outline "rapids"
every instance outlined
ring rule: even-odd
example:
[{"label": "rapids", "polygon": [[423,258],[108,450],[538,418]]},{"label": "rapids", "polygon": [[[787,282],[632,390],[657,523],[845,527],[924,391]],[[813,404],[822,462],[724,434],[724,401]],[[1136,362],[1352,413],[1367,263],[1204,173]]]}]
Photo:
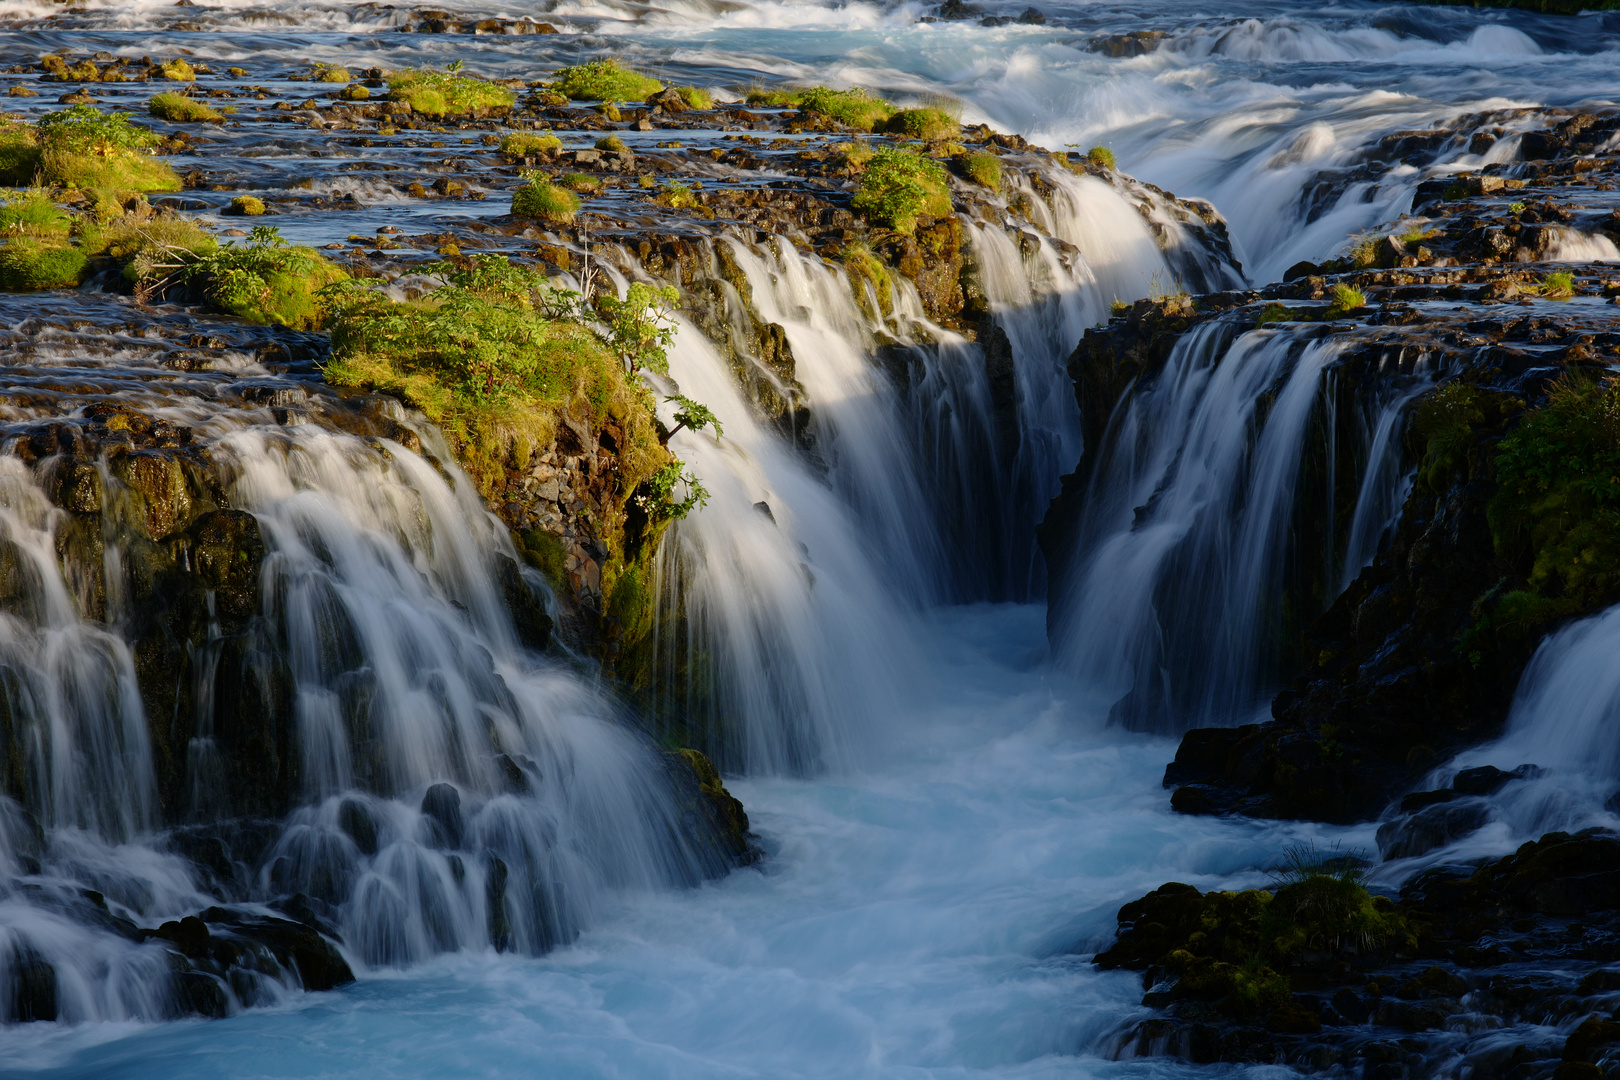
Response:
[{"label": "rapids", "polygon": [[[268,537],[287,637],[308,642],[338,606],[353,620],[393,722],[364,761],[332,718],[350,684],[312,662],[298,673],[298,730],[317,769],[280,845],[282,874],[347,874],[333,898],[358,983],[317,995],[268,979],[224,1021],[157,1022],[138,985],[151,956],[63,926],[36,897],[84,881],[121,883],[150,919],[191,909],[201,883],[155,842],[127,654],[46,574],[40,632],[5,623],[0,648],[47,687],[94,688],[97,724],[47,693],[40,716],[58,739],[45,865],[27,851],[29,826],[0,801],[0,935],[26,935],[75,972],[79,1022],[0,1027],[0,1075],[23,1077],[1028,1077],[1191,1073],[1184,1064],[1107,1062],[1120,1027],[1143,1014],[1137,978],[1090,968],[1120,903],[1170,879],[1230,888],[1258,884],[1282,847],[1304,840],[1371,849],[1372,830],[1173,816],[1160,783],[1172,726],[1251,715],[1277,678],[1263,630],[1303,432],[1332,402],[1333,346],[1270,331],[1189,343],[1175,385],[1142,386],[1119,422],[1134,425],[1141,457],[1113,460],[1086,564],[1099,614],[1047,646],[1033,526],[1084,448],[1063,360],[1114,299],[1241,285],[1230,264],[1167,256],[1118,192],[1071,179],[1040,225],[1083,257],[1066,265],[1048,240],[1020,253],[1000,230],[971,220],[998,323],[1015,345],[1016,432],[999,431],[969,346],[927,322],[902,286],[885,321],[865,313],[836,269],[787,249],[735,251],[761,306],[786,329],[830,438],[815,464],[752,416],[713,343],[683,324],[670,368],[674,383],[721,414],[726,440],[685,432],[674,443],[714,496],[665,543],[661,587],[680,591],[736,736],[730,787],[745,802],[769,855],[762,865],[708,881],[703,855],[672,842],[655,759],[586,670],[523,650],[488,580],[508,544],[454,478],[352,436],[277,423],[232,386],[272,376],[245,353],[234,371],[189,379],[177,396],[156,394],[138,342],[38,345],[27,312],[8,302],[9,363],[39,382],[63,366],[199,428]],[[1459,8],[1248,0],[1213,11],[1155,0],[1040,4],[1046,25],[917,22],[924,4],[574,0],[444,5],[460,13],[548,19],[566,32],[534,37],[393,34],[404,8],[304,0],[176,6],[166,0],[12,1],[0,7],[0,65],[58,48],[136,56],[162,51],[289,72],[313,59],[365,66],[462,61],[486,75],[529,76],[557,64],[610,54],[669,78],[730,91],[781,80],[865,85],[901,100],[952,95],[977,119],[1051,147],[1110,144],[1124,171],[1222,211],[1248,282],[1262,283],[1405,211],[1420,180],[1508,156],[1525,107],[1613,99],[1620,13],[1565,19]],[[310,180],[343,205],[277,218],[298,243],[504,212],[500,198],[455,204],[415,200],[386,173],[359,182],[291,138],[230,150],[267,192]],[[1339,542],[1311,555],[1330,600],[1372,556],[1409,479],[1398,457],[1400,409],[1426,375],[1355,404],[1357,495]],[[1560,673],[1614,638],[1613,614],[1547,643],[1501,747],[1458,762],[1517,765],[1539,717],[1558,716],[1565,773],[1589,764],[1589,729],[1614,715],[1613,685],[1573,685]],[[517,955],[498,955],[484,909],[494,865],[465,866],[428,843],[423,790],[448,778],[465,794],[470,829],[528,886]],[[1540,826],[1609,820],[1602,776],[1576,801],[1512,812],[1447,856],[1506,851]],[[1162,696],[1192,703],[1151,736],[1109,724],[1109,710],[1142,670],[1175,667]],[[52,524],[33,477],[0,473],[7,539],[49,563]],[[519,797],[466,748],[488,722],[526,751],[540,794]],[[912,348],[925,377],[901,395],[872,362],[878,343]],[[380,850],[350,850],[339,826],[346,796],[366,803]],[[1157,50],[1122,60],[1088,49],[1095,36],[1163,30]],[[1150,494],[1162,544],[1109,555]],[[366,760],[381,762],[391,797],[356,794]],[[1566,258],[1617,258],[1610,242],[1571,236]],[[1181,624],[1182,640],[1152,640],[1155,604]],[[6,100],[25,115],[56,107],[45,97]],[[197,191],[203,215],[219,223],[220,197]],[[1098,621],[1121,614],[1137,632],[1099,631]],[[192,744],[206,778],[210,730]],[[248,902],[277,883],[242,882]],[[200,811],[231,793],[203,787]],[[1250,413],[1275,388],[1263,425]]]}]

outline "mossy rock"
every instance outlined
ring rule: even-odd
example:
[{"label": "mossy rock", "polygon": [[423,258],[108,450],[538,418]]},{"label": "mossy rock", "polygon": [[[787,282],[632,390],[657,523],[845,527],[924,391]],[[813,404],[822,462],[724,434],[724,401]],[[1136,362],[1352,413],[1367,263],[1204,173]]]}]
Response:
[{"label": "mossy rock", "polygon": [[126,488],[135,501],[135,509],[148,537],[154,541],[163,539],[183,528],[192,514],[192,499],[184,465],[175,456],[148,451],[139,451],[114,458],[110,471]]},{"label": "mossy rock", "polygon": [[82,249],[66,244],[20,238],[12,240],[0,249],[0,289],[30,291],[78,287],[85,275],[88,260]]}]

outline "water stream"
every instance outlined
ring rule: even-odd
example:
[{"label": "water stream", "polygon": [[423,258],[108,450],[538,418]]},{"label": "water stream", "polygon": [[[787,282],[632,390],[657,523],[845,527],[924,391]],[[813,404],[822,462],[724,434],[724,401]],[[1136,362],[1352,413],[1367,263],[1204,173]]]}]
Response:
[{"label": "water stream", "polygon": [[[158,48],[288,74],[315,58],[363,67],[462,60],[485,74],[522,76],[607,53],[680,81],[732,90],[779,79],[867,85],[899,99],[949,93],[976,119],[1054,147],[1108,142],[1126,172],[1222,210],[1244,272],[1190,243],[1161,245],[1131,203],[1144,194],[1060,173],[1055,194],[1027,202],[1045,239],[964,221],[1012,367],[992,386],[981,345],[929,323],[909,286],[863,307],[840,269],[791,249],[726,240],[761,312],[789,338],[823,439],[812,457],[756,418],[715,343],[681,325],[670,378],[721,416],[726,437],[684,431],[673,442],[713,495],[665,541],[658,586],[687,604],[672,653],[704,653],[711,696],[682,708],[726,716],[727,757],[768,859],[716,880],[711,854],[685,841],[659,756],[585,670],[527,649],[495,583],[510,546],[452,466],[441,473],[399,443],[276,415],[268,402],[321,401],[312,371],[240,351],[211,371],[166,362],[186,333],[218,329],[177,312],[155,345],[107,298],[52,298],[44,325],[14,300],[0,310],[9,375],[36,396],[3,416],[16,430],[75,411],[75,384],[193,430],[215,483],[262,531],[272,601],[235,639],[221,694],[273,655],[305,769],[298,798],[236,880],[202,882],[157,829],[158,766],[120,626],[132,547],[109,503],[107,560],[80,579],[59,572],[62,515],[46,498],[51,468],[5,458],[0,489],[8,603],[27,601],[29,617],[0,616],[4,690],[35,736],[35,820],[0,799],[0,938],[13,968],[39,954],[57,968],[63,1021],[0,1027],[0,1075],[50,1077],[1030,1077],[1189,1073],[1182,1063],[1107,1061],[1121,1026],[1143,1015],[1137,978],[1090,968],[1120,903],[1168,880],[1236,888],[1257,883],[1283,846],[1305,839],[1371,849],[1374,830],[1173,816],[1159,782],[1180,728],[1252,717],[1287,668],[1276,629],[1289,587],[1320,611],[1373,555],[1410,482],[1399,444],[1403,410],[1431,375],[1410,363],[1364,393],[1341,392],[1338,346],[1299,328],[1208,325],[1182,342],[1163,376],[1125,396],[1104,447],[1084,447],[1064,359],[1115,300],[1263,282],[1404,211],[1419,180],[1508,155],[1530,107],[1612,98],[1620,14],[1558,20],[1513,11],[1251,0],[1216,11],[1154,1],[1044,4],[1045,26],[920,22],[922,3],[453,3],[452,10],[552,20],[560,35],[398,35],[406,9],[366,4],[91,0],[65,13],[43,0],[17,0],[0,11],[0,67],[58,48],[141,56]],[[227,1020],[164,1022],[156,951],[70,919],[88,887],[150,926],[226,890],[247,906],[295,889],[321,901],[360,980],[338,991],[306,995],[281,971],[234,989]],[[377,174],[360,182],[289,130],[257,145],[228,129],[177,168],[229,158],[268,192],[318,192],[277,219],[290,239],[320,245],[388,224],[420,230],[503,211],[500,195],[457,203],[412,198],[402,171],[468,149],[355,147],[341,160]],[[1456,763],[1590,768],[1592,730],[1613,718],[1613,612],[1549,640],[1527,677],[1505,742]],[[1086,529],[1056,645],[1048,646],[1033,528],[1059,483],[1088,454],[1096,459]],[[1610,775],[1504,815],[1459,851],[1499,853],[1537,828],[1609,820]],[[181,740],[199,818],[249,796],[210,768],[224,709]],[[1301,484],[1321,455],[1353,463],[1353,501]],[[1122,60],[1088,48],[1096,36],[1162,29],[1155,51]],[[100,328],[69,325],[78,304],[105,306]],[[195,211],[215,221],[227,195],[197,190]],[[876,362],[879,344],[905,355],[904,380]],[[7,100],[30,116],[57,106],[45,97]],[[1577,236],[1567,257],[1613,257]]]}]

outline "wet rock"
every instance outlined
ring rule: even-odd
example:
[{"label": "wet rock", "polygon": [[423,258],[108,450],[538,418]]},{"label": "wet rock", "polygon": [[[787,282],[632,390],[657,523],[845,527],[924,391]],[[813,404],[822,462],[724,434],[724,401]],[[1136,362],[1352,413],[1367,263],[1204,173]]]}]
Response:
[{"label": "wet rock", "polygon": [[1470,799],[1460,802],[1448,802],[1428,807],[1402,820],[1389,822],[1378,829],[1377,842],[1380,856],[1385,859],[1414,857],[1444,846],[1481,828],[1490,818],[1489,806],[1482,801]]},{"label": "wet rock", "polygon": [[719,774],[707,756],[697,750],[683,749],[666,755],[678,790],[684,792],[687,817],[686,834],[697,839],[707,835],[729,867],[756,863],[764,856],[757,844],[743,805],[725,789]]},{"label": "wet rock", "polygon": [[365,855],[375,855],[378,849],[378,828],[377,823],[368,807],[358,799],[347,798],[340,805],[338,815],[338,825],[354,842],[359,851]]},{"label": "wet rock", "polygon": [[111,465],[112,473],[135,499],[149,537],[154,540],[162,540],[180,529],[191,515],[192,500],[184,467],[175,457],[156,453],[139,451],[116,458]]},{"label": "wet rock", "polygon": [[3,999],[8,1005],[7,1022],[55,1021],[58,1016],[58,988],[56,971],[37,950],[25,943],[13,942],[5,969],[10,985]]},{"label": "wet rock", "polygon": [[430,786],[424,795],[420,808],[421,813],[433,824],[433,841],[436,846],[455,849],[461,846],[465,829],[460,795],[456,788],[446,783],[437,783]]}]

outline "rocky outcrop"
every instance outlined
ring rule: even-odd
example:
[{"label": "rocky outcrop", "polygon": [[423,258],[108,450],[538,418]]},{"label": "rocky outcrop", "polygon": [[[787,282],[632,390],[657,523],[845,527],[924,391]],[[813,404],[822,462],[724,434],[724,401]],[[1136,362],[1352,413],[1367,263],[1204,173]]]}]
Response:
[{"label": "rocky outcrop", "polygon": [[[1199,1062],[1276,1063],[1316,1073],[1359,1068],[1376,1075],[1430,1076],[1442,1062],[1461,1062],[1471,1076],[1489,1078],[1597,1077],[1620,1061],[1620,1025],[1610,1020],[1620,982],[1615,934],[1620,927],[1620,836],[1593,831],[1577,834],[1551,833],[1479,868],[1442,867],[1416,877],[1394,899],[1366,894],[1342,860],[1305,876],[1287,872],[1275,891],[1205,892],[1174,882],[1120,908],[1116,942],[1094,957],[1099,968],[1141,971],[1146,1004],[1158,1015],[1123,1026],[1113,1044],[1117,1057],[1172,1056]],[[1341,932],[1301,938],[1297,899],[1305,889],[1320,894],[1309,911]]]}]

